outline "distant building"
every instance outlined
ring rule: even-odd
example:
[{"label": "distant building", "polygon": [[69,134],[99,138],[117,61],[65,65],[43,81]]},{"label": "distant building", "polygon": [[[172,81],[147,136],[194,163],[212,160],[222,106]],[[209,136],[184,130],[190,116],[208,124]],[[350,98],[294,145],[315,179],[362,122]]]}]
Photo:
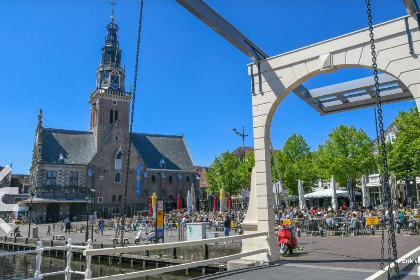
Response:
[{"label": "distant building", "polygon": [[[0,178],[0,213],[5,214],[10,214],[10,212],[14,212],[15,217],[17,217],[18,213],[24,214],[28,209],[26,206],[16,204],[20,201],[24,200],[29,196],[26,192],[29,187],[29,175],[17,174],[12,174],[12,170],[2,178]],[[0,166],[0,172],[7,169]]]},{"label": "distant building", "polygon": [[247,154],[254,151],[254,148],[252,147],[244,147],[240,146],[231,153],[238,157],[242,162],[244,158],[246,154]]},{"label": "distant building", "polygon": [[[105,44],[102,48],[102,59],[96,74],[96,90],[89,95],[90,113],[90,131],[82,131],[48,128],[42,127],[42,109],[39,114],[29,181],[36,191],[35,215],[45,221],[55,221],[61,218],[82,219],[86,218],[86,197],[95,195],[94,210],[101,216],[107,218],[121,215],[127,165],[127,157],[129,146],[130,105],[133,93],[126,91],[125,70],[121,66],[121,51],[117,32],[119,28],[113,19],[106,27],[107,31]],[[148,199],[155,191],[159,199],[165,199],[167,211],[176,208],[176,199],[179,193],[184,199],[193,184],[198,191],[198,177],[193,160],[187,146],[184,136],[138,133],[133,133],[130,156],[130,167],[128,171],[127,200],[127,215],[131,216],[142,210],[148,209]],[[27,199],[26,204],[31,203]]]}]

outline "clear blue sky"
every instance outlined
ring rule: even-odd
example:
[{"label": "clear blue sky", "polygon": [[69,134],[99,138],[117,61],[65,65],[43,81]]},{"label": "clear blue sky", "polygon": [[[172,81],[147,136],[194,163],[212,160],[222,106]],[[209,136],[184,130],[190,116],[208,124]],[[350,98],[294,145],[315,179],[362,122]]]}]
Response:
[{"label": "clear blue sky", "polygon": [[[0,43],[0,84],[1,109],[0,166],[13,163],[13,173],[29,174],[38,110],[43,109],[45,127],[89,131],[90,108],[88,101],[90,87],[94,90],[96,73],[106,32],[105,26],[110,21],[111,7],[108,0],[18,0],[1,0],[2,32]],[[210,165],[219,153],[242,146],[242,140],[231,129],[244,127],[247,135],[245,146],[253,146],[250,83],[247,71],[248,58],[173,0],[145,0],[138,86],[134,126],[134,132],[184,135],[196,165]],[[208,4],[271,56],[351,32],[367,26],[365,1],[345,0],[335,1],[329,0],[283,1],[275,0],[207,0]],[[374,114],[371,108],[322,117],[294,94],[290,94],[279,107],[272,124],[272,140],[275,148],[280,149],[292,133],[301,134],[313,149],[324,142],[333,128],[341,124],[363,128],[371,138],[375,138]],[[127,75],[126,84],[132,83],[133,79],[139,0],[116,0],[115,19],[120,28],[120,44]],[[374,24],[407,15],[401,0],[371,0]],[[316,77],[304,83],[309,89],[371,75],[371,70],[353,69]],[[415,105],[409,101],[384,106],[385,127],[390,124],[399,111],[411,108]]]}]

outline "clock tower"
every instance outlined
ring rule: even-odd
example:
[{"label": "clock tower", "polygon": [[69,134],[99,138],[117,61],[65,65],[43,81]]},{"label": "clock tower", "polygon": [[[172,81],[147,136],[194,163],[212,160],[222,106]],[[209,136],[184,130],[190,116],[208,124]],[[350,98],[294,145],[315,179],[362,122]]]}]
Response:
[{"label": "clock tower", "polygon": [[96,88],[89,98],[89,102],[91,106],[90,125],[90,131],[94,133],[95,143],[96,150],[99,147],[113,127],[117,125],[119,128],[128,130],[129,122],[130,102],[132,98],[131,92],[125,92],[125,70],[121,66],[121,54],[122,50],[119,47],[119,40],[117,33],[119,27],[114,21],[114,16],[111,16],[111,22],[106,25],[107,33],[105,40],[105,44],[102,48],[102,56],[100,65],[97,70],[96,81]]}]

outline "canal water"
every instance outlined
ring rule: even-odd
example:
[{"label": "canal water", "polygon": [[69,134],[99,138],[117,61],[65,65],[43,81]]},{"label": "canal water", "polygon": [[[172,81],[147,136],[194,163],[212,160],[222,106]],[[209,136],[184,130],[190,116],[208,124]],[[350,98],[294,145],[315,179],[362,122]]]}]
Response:
[{"label": "canal water", "polygon": [[[17,280],[31,278],[34,276],[36,265],[36,254],[26,254],[24,255],[19,255],[3,257],[0,257],[0,279],[5,280]],[[95,258],[91,263],[92,274],[92,278],[103,276],[114,275],[119,273],[118,262],[115,258],[110,264],[109,261],[99,263]],[[41,271],[43,273],[58,271],[63,271],[66,266],[66,260],[63,256],[63,254],[58,254],[62,257],[47,257],[45,253],[42,258]],[[153,276],[149,276],[147,279],[160,280],[181,280],[194,278],[202,275],[200,271],[189,271],[187,276],[185,269],[167,274]],[[122,270],[126,273],[144,270],[142,260],[136,261],[135,259],[132,267],[130,263],[123,263]],[[79,271],[85,271],[86,267],[86,263],[84,261],[72,260],[71,269]],[[42,278],[48,280],[64,279],[64,274]],[[72,280],[84,279],[84,276],[80,275],[72,274]],[[155,266],[146,266],[145,270],[156,268]],[[145,279],[147,278],[143,277],[135,279]]]}]

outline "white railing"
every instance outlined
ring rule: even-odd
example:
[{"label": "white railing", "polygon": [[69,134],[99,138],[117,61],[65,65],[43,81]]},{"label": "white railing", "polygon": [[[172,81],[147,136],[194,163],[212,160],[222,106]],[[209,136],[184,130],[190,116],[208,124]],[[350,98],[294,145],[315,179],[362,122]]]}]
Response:
[{"label": "white railing", "polygon": [[[235,236],[222,237],[199,240],[178,242],[147,245],[142,245],[122,247],[98,249],[87,248],[83,253],[86,257],[87,267],[90,267],[91,257],[97,255],[110,255],[144,251],[158,250],[182,247],[202,245],[210,243],[218,243],[257,237],[267,236],[267,232],[256,232],[258,233],[253,233]],[[224,262],[231,260],[253,255],[267,253],[267,248],[241,253],[212,259],[175,265],[143,271],[129,273],[95,278],[93,280],[105,279],[109,280],[118,279],[130,279],[145,276],[149,276],[164,273],[185,269],[201,266]],[[85,279],[91,279],[90,274],[85,273]]]},{"label": "white railing", "polygon": [[[88,244],[85,246],[77,246],[72,244],[72,240],[68,239],[67,245],[51,247],[42,247],[42,241],[37,241],[37,246],[35,250],[30,250],[14,252],[10,252],[0,253],[0,257],[3,256],[9,256],[27,254],[36,254],[36,266],[34,276],[33,278],[21,279],[24,280],[40,280],[44,277],[49,276],[64,274],[66,280],[71,280],[71,274],[75,274],[84,275],[86,279],[90,279],[92,273],[90,267],[91,260],[90,262],[91,257],[86,257],[87,263],[86,272],[71,270],[72,249],[77,249],[88,250],[93,248],[91,240],[88,240]],[[51,272],[47,273],[42,273],[41,271],[42,253],[45,251],[50,251],[52,250],[62,250],[67,252],[66,268],[62,271]]]}]

